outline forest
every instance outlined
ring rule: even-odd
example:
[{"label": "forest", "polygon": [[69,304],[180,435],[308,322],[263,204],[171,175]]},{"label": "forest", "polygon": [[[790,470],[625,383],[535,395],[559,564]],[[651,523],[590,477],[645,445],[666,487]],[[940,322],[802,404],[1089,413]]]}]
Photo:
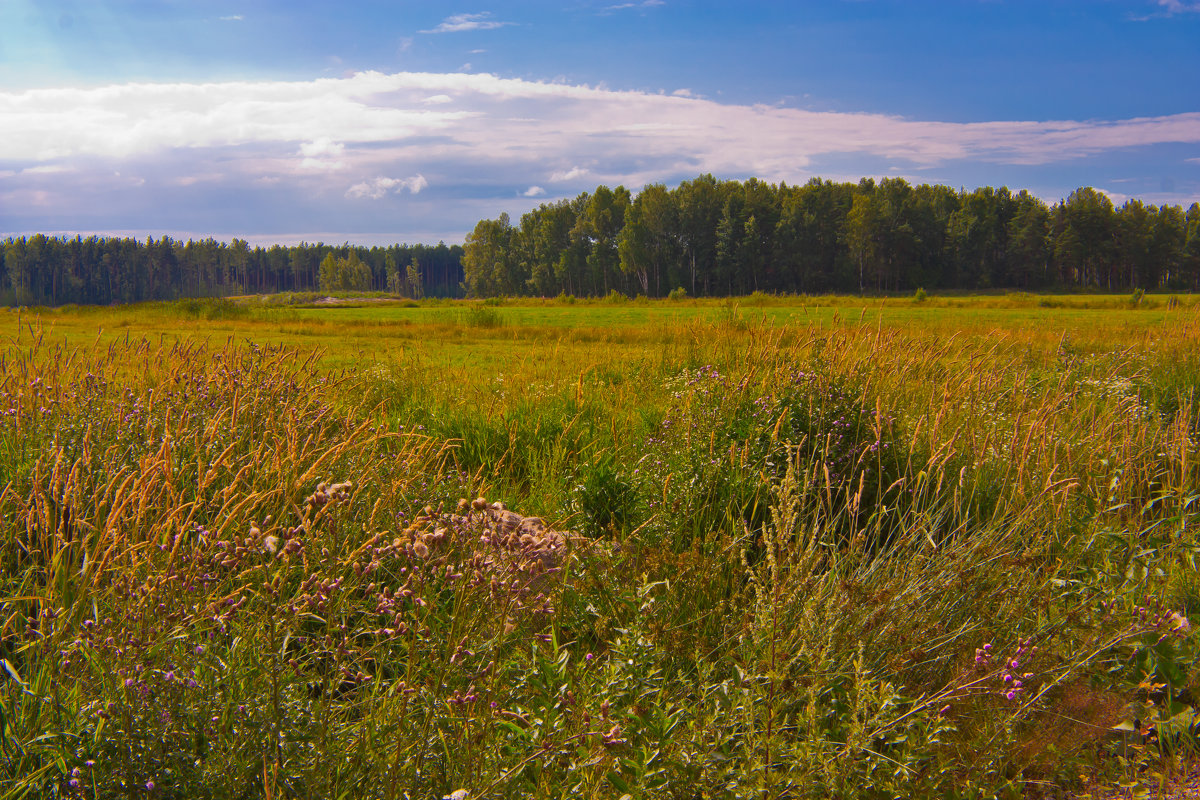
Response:
[{"label": "forest", "polygon": [[40,234],[0,241],[0,305],[108,304],[195,297],[274,293],[288,291],[389,291],[397,295],[441,297],[461,295],[461,245],[397,245],[367,248],[348,245],[302,244],[295,246],[251,247],[246,240],[235,238],[230,244],[209,239],[183,242],[167,237],[144,240],[110,237],[51,237]]},{"label": "forest", "polygon": [[410,297],[603,296],[615,292],[629,296],[733,296],[754,293],[891,293],[924,290],[1194,291],[1200,288],[1200,207],[1158,206],[1130,198],[1117,207],[1106,194],[1086,186],[1051,206],[1028,192],[982,186],[969,192],[940,185],[912,185],[901,178],[840,183],[815,178],[803,185],[717,179],[707,173],[673,188],[653,183],[638,193],[606,186],[530,210],[514,226],[507,214],[479,221],[462,245],[395,245],[383,247],[312,245],[253,247],[243,238],[231,241],[78,237],[19,236],[0,243],[0,305],[108,304],[179,298],[293,291],[378,291]]},{"label": "forest", "polygon": [[634,196],[623,187],[605,188],[533,209],[514,226],[506,215],[479,222],[467,239],[463,260],[466,290],[470,296],[521,295],[605,295],[610,292],[657,297],[681,290],[692,296],[743,295],[753,293],[876,293],[926,290],[1196,290],[1200,281],[1200,204],[1160,207],[1131,198],[1118,207],[1103,193],[1085,186],[1052,207],[1030,193],[983,187],[969,192],[940,185],[912,185],[900,178],[840,183],[815,178],[802,186],[774,185],[759,180],[723,181],[706,174],[672,189],[653,183]]}]

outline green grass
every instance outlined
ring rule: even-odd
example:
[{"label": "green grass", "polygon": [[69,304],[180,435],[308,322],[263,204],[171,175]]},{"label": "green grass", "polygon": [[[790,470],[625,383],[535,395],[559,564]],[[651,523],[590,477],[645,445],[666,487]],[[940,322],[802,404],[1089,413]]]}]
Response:
[{"label": "green grass", "polygon": [[[1200,473],[1194,391],[1200,383],[1197,309],[1157,298],[995,296],[975,298],[746,298],[736,301],[420,302],[305,308],[309,298],[9,312],[0,316],[0,671],[0,797],[442,797],[462,787],[474,797],[1013,797],[1088,780],[1149,784],[1189,754],[1196,641],[1178,620],[1200,610],[1194,566]],[[480,495],[579,536],[520,539],[473,499]],[[1116,745],[1107,729],[1136,717],[1156,736]]]}]

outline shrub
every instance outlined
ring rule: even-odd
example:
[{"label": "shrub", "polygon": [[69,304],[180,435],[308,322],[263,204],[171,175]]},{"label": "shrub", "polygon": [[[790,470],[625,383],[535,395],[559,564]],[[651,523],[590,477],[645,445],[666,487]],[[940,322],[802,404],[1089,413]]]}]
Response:
[{"label": "shrub", "polygon": [[504,324],[503,314],[491,305],[476,305],[469,308],[460,318],[465,325],[476,328],[492,329],[500,327]]},{"label": "shrub", "polygon": [[209,298],[197,299],[193,298],[177,301],[176,307],[180,315],[192,319],[217,320],[240,319],[248,317],[248,308],[227,298]]},{"label": "shrub", "polygon": [[624,530],[634,518],[636,501],[634,488],[610,456],[602,456],[583,466],[580,480],[575,489],[576,502],[584,520],[583,530],[587,535],[595,536]]}]

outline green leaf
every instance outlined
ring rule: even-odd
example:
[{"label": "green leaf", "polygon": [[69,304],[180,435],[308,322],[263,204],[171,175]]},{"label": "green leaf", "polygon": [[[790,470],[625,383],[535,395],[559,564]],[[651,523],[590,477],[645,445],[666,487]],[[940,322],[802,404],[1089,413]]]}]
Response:
[{"label": "green leaf", "polygon": [[17,671],[8,660],[0,660],[0,662],[11,677],[24,687],[25,683]]}]

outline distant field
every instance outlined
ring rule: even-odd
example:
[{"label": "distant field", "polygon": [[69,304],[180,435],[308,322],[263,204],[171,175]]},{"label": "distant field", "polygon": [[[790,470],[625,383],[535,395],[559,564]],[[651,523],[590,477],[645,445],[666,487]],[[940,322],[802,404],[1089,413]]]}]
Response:
[{"label": "distant field", "polygon": [[133,336],[189,336],[216,342],[226,337],[307,347],[326,347],[325,362],[342,365],[419,345],[423,351],[461,362],[463,348],[482,348],[488,361],[535,343],[560,342],[581,345],[591,342],[631,349],[680,340],[709,325],[740,335],[773,331],[872,325],[939,333],[1005,330],[1018,337],[1067,333],[1085,339],[1123,333],[1150,332],[1200,306],[1194,297],[1147,296],[1135,302],[1124,296],[1050,295],[997,295],[932,298],[920,303],[911,299],[865,299],[853,297],[754,297],[735,299],[627,302],[538,300],[480,301],[381,301],[344,298],[345,305],[277,305],[254,298],[125,306],[8,310],[9,319],[40,320],[46,335],[79,344]]},{"label": "distant field", "polygon": [[[0,312],[0,712],[0,797],[69,795],[126,796],[153,783],[164,796],[363,796],[440,798],[462,787],[473,797],[991,797],[1117,782],[1149,786],[1194,748],[1192,699],[1200,690],[1197,641],[1187,618],[1200,614],[1200,539],[1200,306],[1191,297],[994,296],[924,299],[746,297],[736,301],[296,302],[288,297]],[[566,539],[472,499],[481,496],[572,535]],[[1139,721],[1141,736],[1111,730]]]}]

